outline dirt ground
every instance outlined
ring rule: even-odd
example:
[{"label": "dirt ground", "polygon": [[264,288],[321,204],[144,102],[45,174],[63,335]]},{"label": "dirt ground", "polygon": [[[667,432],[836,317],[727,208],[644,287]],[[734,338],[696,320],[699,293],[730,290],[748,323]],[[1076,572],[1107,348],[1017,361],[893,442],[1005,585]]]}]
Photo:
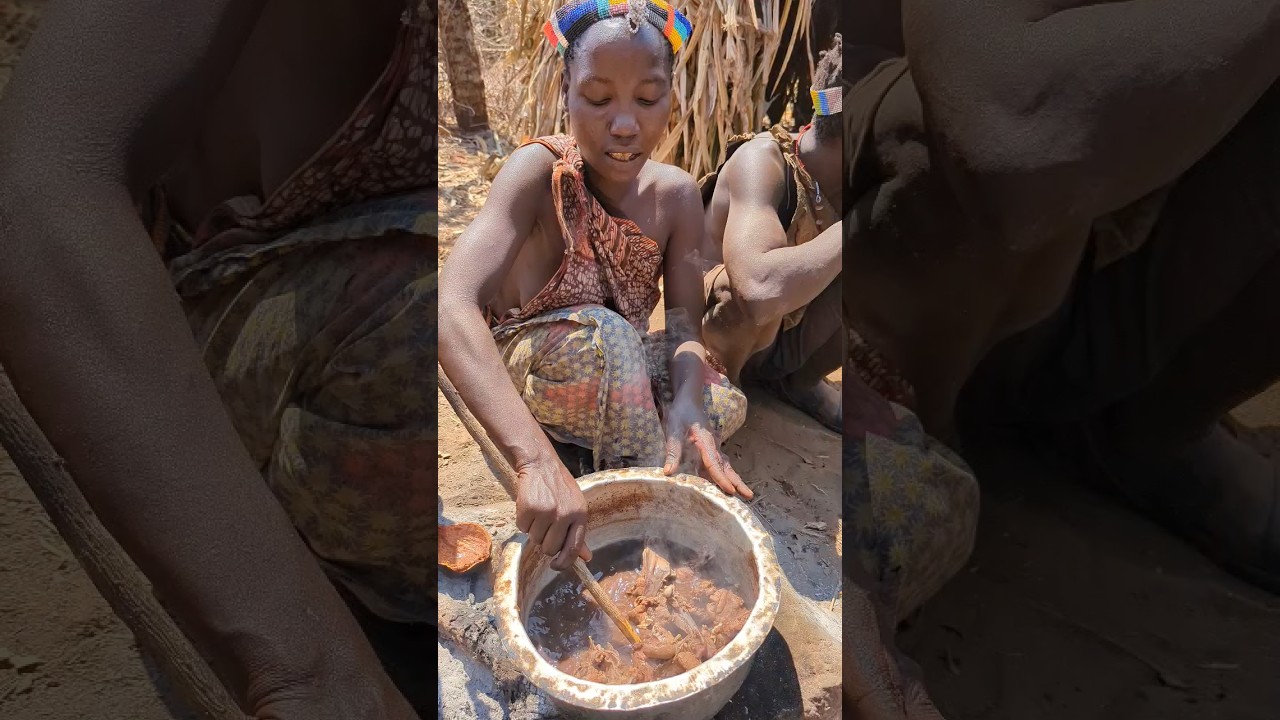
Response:
[{"label": "dirt ground", "polygon": [[[1047,720],[1259,720],[1280,717],[1280,600],[1224,573],[1197,551],[1105,494],[1086,487],[1093,478],[1082,476],[1067,459],[1047,457],[998,437],[972,455],[984,492],[977,550],[967,568],[927,606],[921,619],[906,636],[905,648],[925,667],[931,690],[945,716],[957,720],[1036,718]],[[1275,447],[1274,435],[1280,422],[1279,385],[1235,411],[1234,416],[1261,436],[1261,445]]]},{"label": "dirt ground", "polygon": [[[931,603],[905,638],[908,651],[925,667],[931,690],[949,720],[1268,720],[1280,716],[1280,601],[1224,574],[1196,552],[1111,499],[1085,487],[1067,462],[1020,450],[997,438],[974,458],[982,474],[984,502],[978,547],[968,568]],[[0,454],[0,718],[7,720],[159,720],[174,717],[158,697],[129,632],[115,619],[70,555],[6,457]],[[795,517],[806,512],[833,528],[836,499],[828,488],[840,472],[832,436],[768,397],[754,397],[749,424],[726,447],[736,466],[761,495],[755,510],[781,534],[789,534]],[[503,507],[503,492],[487,473],[476,449],[441,397],[441,498],[445,514],[463,506]],[[793,542],[778,551],[796,588],[820,595],[830,580],[815,551],[825,543],[799,531]],[[32,10],[42,3],[31,0],[0,0],[0,90]],[[462,184],[451,193],[442,168],[442,247],[446,248],[483,197],[482,186]],[[1280,426],[1279,387],[1239,409],[1237,417],[1254,428]],[[440,163],[481,175],[487,161],[458,140],[443,139]],[[465,659],[452,659],[439,672],[476,672]]]}]

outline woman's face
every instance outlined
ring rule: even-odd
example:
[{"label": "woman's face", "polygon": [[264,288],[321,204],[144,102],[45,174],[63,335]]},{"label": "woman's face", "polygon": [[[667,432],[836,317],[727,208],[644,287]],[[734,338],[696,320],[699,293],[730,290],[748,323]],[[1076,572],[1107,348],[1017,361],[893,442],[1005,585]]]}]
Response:
[{"label": "woman's face", "polygon": [[656,28],[647,24],[632,34],[624,18],[612,18],[593,25],[574,42],[576,46],[568,64],[564,87],[566,105],[573,134],[584,160],[598,177],[614,182],[633,181],[663,135],[669,119],[671,104],[671,46]]}]

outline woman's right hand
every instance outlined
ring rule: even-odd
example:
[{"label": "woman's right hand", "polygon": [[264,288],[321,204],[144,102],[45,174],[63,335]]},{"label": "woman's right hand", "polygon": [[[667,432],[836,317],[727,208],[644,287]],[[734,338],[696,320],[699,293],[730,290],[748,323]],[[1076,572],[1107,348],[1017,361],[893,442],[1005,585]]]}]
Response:
[{"label": "woman's right hand", "polygon": [[592,554],[586,543],[587,509],[585,499],[576,480],[558,458],[528,463],[518,468],[517,505],[516,519],[518,528],[529,535],[529,546],[537,545],[546,556],[552,557],[551,568],[558,570],[568,569],[579,556],[585,561],[590,561]]}]

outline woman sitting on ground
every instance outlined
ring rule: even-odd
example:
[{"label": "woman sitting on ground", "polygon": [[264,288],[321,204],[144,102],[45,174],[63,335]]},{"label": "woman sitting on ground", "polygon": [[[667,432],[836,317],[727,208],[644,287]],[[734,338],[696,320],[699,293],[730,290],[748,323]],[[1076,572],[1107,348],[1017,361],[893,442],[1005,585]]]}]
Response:
[{"label": "woman sitting on ground", "polygon": [[[514,152],[494,182],[484,207],[460,239],[442,271],[440,289],[440,361],[468,406],[518,472],[517,525],[561,569],[591,554],[585,543],[586,505],[576,481],[557,453],[553,441],[591,450],[594,469],[660,465],[670,475],[685,459],[698,463],[723,491],[751,495],[719,451],[719,443],[742,426],[746,397],[707,364],[698,324],[706,305],[695,251],[703,243],[702,203],[695,179],[679,168],[650,160],[670,118],[674,56],[692,32],[688,19],[660,0],[613,0],[605,7],[590,1],[558,9],[544,29],[565,60],[562,89],[572,134],[535,139]],[[660,297],[659,276],[665,284],[666,333],[648,335],[649,319]],[[664,381],[663,360],[669,361],[670,381]]]}]

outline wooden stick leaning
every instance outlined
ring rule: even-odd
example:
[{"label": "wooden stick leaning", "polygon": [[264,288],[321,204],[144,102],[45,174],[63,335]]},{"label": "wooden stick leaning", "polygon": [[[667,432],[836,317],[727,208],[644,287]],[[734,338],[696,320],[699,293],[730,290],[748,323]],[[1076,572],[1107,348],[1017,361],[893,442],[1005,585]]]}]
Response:
[{"label": "wooden stick leaning", "polygon": [[596,601],[624,634],[632,644],[639,645],[641,640],[638,634],[632,627],[620,610],[613,602],[599,585],[581,558],[577,558],[572,567],[576,575]]},{"label": "wooden stick leaning", "polygon": [[[448,402],[469,433],[476,441],[483,455],[505,490],[514,500],[516,496],[517,474],[489,437],[479,422],[469,410],[446,375],[442,367],[438,366],[438,383]],[[598,604],[631,642],[638,645],[641,639],[617,606],[599,585],[581,558],[577,558],[573,566],[576,575]]]},{"label": "wooden stick leaning", "polygon": [[148,580],[104,527],[66,469],[65,464],[21,402],[6,373],[0,367],[0,441],[65,542],[109,606],[150,653],[187,704],[205,720],[247,720],[216,675],[153,594]]}]

